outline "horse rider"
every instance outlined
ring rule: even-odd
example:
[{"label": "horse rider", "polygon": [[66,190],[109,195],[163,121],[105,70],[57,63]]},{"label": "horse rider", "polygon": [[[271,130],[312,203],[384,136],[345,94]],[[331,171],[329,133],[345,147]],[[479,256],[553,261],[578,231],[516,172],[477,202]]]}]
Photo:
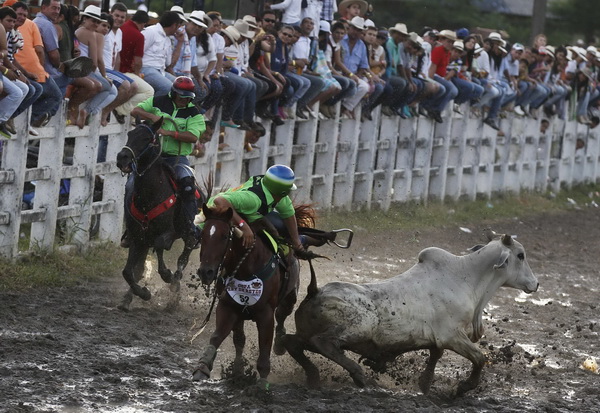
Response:
[{"label": "horse rider", "polygon": [[[269,220],[282,236],[287,236],[295,252],[300,254],[305,251],[305,247],[322,245],[327,241],[299,234],[294,207],[288,193],[297,188],[294,183],[295,175],[292,169],[284,165],[277,164],[269,167],[264,175],[253,176],[240,186],[218,194],[207,201],[207,206],[219,213],[225,213],[229,207],[234,211],[232,221],[242,232],[242,241],[245,248],[250,248],[254,241],[254,233],[245,220],[252,222],[265,217]],[[325,233],[324,238],[335,238],[335,234]]]},{"label": "horse rider", "polygon": [[[186,248],[193,248],[197,246],[199,238],[194,222],[198,209],[196,197],[196,186],[194,172],[189,163],[187,156],[192,153],[194,146],[206,129],[204,118],[192,101],[195,97],[193,80],[186,76],[179,76],[173,82],[170,93],[166,95],[151,97],[137,105],[131,112],[131,116],[144,120],[156,122],[163,118],[162,126],[157,132],[162,138],[162,160],[174,168],[178,193],[178,202],[181,202],[181,209],[187,230],[182,235]],[[129,242],[125,233],[120,245],[127,247]],[[133,187],[129,183],[127,190],[132,192]]]}]

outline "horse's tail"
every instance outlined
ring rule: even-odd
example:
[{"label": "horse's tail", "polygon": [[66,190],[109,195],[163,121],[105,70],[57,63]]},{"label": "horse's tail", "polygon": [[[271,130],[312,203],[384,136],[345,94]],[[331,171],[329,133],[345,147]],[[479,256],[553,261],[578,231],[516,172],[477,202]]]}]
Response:
[{"label": "horse's tail", "polygon": [[295,205],[294,203],[295,213],[296,219],[298,226],[303,227],[314,228],[316,219],[316,212],[312,205],[313,204],[301,204]]},{"label": "horse's tail", "polygon": [[315,271],[313,267],[312,260],[308,260],[309,264],[311,277],[310,282],[307,288],[307,295],[305,299],[305,300],[309,300],[317,294],[319,290],[317,285],[317,281]]}]

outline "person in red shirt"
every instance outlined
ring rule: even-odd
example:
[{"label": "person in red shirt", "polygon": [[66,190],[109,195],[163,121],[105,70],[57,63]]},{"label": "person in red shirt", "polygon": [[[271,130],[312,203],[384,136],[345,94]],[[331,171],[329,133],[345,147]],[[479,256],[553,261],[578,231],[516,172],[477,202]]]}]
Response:
[{"label": "person in red shirt", "polygon": [[455,40],[457,40],[455,32],[448,30],[442,30],[438,35],[438,39],[441,44],[433,49],[431,53],[431,64],[429,68],[428,76],[440,84],[446,91],[432,102],[427,109],[430,117],[434,119],[437,123],[442,123],[441,113],[450,101],[456,97],[458,93],[457,89],[447,77],[447,67],[449,63],[451,51]]},{"label": "person in red shirt", "polygon": [[132,73],[139,76],[142,65],[142,59],[144,52],[144,37],[141,31],[148,22],[149,18],[147,12],[138,9],[131,19],[127,21],[121,26],[122,36],[122,49],[120,53],[120,64],[119,71],[128,75]]}]

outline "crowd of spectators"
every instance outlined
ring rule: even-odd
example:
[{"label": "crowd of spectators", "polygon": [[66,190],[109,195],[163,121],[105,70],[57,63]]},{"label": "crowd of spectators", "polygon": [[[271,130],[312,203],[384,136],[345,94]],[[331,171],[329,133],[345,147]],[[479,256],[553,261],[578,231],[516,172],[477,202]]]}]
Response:
[{"label": "crowd of spectators", "polygon": [[[15,133],[13,119],[31,106],[30,134],[37,135],[36,128],[45,125],[56,114],[65,96],[69,98],[67,123],[83,128],[94,114],[100,114],[99,121],[105,126],[112,115],[121,123],[136,105],[151,96],[169,93],[175,76],[190,76],[196,85],[194,102],[208,121],[220,119],[220,126],[256,132],[265,131],[258,118],[282,125],[286,119],[335,118],[371,120],[373,109],[381,105],[383,116],[415,117],[424,116],[442,123],[442,114],[451,103],[456,116],[475,116],[500,133],[499,117],[511,110],[518,116],[574,118],[593,127],[598,123],[597,109],[600,99],[598,80],[600,52],[593,46],[550,46],[541,34],[531,46],[508,42],[498,31],[483,35],[468,30],[426,27],[415,32],[402,23],[383,29],[368,17],[374,14],[365,0],[284,0],[275,4],[265,3],[265,10],[258,16],[249,15],[225,25],[220,12],[195,10],[187,13],[178,5],[163,13],[154,25],[143,6],[130,17],[124,3],[115,3],[107,14],[92,4],[82,11],[55,0],[42,0],[40,10],[32,21],[26,2],[7,0],[0,10],[0,84],[0,137],[9,138]],[[94,69],[84,76],[70,77],[63,67],[78,56],[90,57]]]}]

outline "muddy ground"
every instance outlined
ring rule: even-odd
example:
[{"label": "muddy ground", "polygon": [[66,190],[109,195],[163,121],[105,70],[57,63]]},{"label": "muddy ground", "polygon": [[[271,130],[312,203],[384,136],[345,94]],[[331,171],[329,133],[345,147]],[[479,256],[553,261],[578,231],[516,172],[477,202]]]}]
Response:
[{"label": "muddy ground", "polygon": [[[0,411],[7,412],[353,412],[391,411],[398,412],[488,412],[600,412],[599,375],[580,367],[586,359],[599,356],[600,210],[586,208],[569,212],[492,223],[495,230],[517,235],[527,251],[529,262],[541,285],[533,295],[503,288],[489,304],[484,314],[485,334],[479,344],[489,358],[480,386],[459,399],[452,397],[458,380],[468,374],[470,363],[452,353],[446,353],[438,365],[431,393],[427,397],[418,392],[417,377],[427,358],[427,352],[410,352],[398,358],[383,375],[367,370],[374,384],[366,389],[357,389],[343,369],[319,356],[313,356],[322,370],[323,389],[310,391],[305,385],[303,372],[288,355],[272,357],[271,391],[265,394],[250,392],[257,352],[254,324],[247,323],[248,340],[246,354],[248,361],[245,377],[229,377],[234,348],[229,338],[218,353],[212,380],[203,383],[191,382],[191,373],[213,326],[191,343],[194,322],[204,319],[210,302],[200,291],[184,286],[179,306],[174,312],[167,307],[172,294],[155,272],[146,280],[154,295],[150,302],[134,301],[128,313],[116,309],[126,286],[119,274],[108,274],[101,281],[84,283],[74,287],[23,293],[0,294]],[[483,240],[479,231],[489,223],[466,225],[474,232],[468,233],[455,226],[408,233],[402,231],[372,232],[357,227],[354,245],[349,251],[326,246],[320,249],[334,259],[317,265],[319,284],[334,280],[362,282],[384,279],[411,267],[422,247],[440,246],[458,255]],[[306,266],[302,270],[302,297],[310,278]],[[187,281],[197,266],[197,257],[187,271]],[[293,330],[293,321],[288,323],[288,330]]]}]

